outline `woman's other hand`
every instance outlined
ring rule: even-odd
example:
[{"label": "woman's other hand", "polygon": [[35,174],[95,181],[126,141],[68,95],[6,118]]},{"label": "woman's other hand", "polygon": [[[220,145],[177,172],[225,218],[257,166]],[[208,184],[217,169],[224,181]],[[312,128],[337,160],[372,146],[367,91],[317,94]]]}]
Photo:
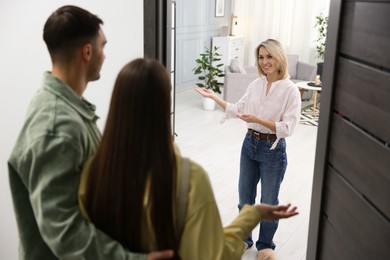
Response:
[{"label": "woman's other hand", "polygon": [[195,87],[194,90],[201,94],[204,97],[208,98],[212,98],[214,96],[214,92],[212,90],[208,89],[201,88],[199,87]]},{"label": "woman's other hand", "polygon": [[291,207],[291,204],[274,206],[275,205],[261,204],[257,204],[259,205],[254,205],[260,212],[261,215],[263,220],[275,220],[280,219],[289,218],[298,214],[297,209],[297,207]]},{"label": "woman's other hand", "polygon": [[248,123],[258,123],[258,121],[257,117],[251,114],[237,114],[241,120],[242,120]]}]

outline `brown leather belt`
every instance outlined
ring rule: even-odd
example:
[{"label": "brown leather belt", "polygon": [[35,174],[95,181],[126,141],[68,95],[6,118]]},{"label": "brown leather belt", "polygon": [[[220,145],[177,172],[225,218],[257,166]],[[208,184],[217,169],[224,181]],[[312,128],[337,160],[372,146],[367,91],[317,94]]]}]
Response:
[{"label": "brown leather belt", "polygon": [[259,139],[263,139],[268,140],[268,139],[272,140],[276,140],[277,138],[276,134],[261,133],[252,129],[248,129],[248,133],[250,133],[254,138]]}]

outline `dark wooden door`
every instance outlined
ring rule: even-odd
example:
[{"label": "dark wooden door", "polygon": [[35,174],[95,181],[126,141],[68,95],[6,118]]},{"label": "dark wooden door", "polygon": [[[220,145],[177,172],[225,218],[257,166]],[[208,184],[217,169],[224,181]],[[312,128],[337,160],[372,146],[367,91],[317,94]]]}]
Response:
[{"label": "dark wooden door", "polygon": [[349,1],[331,0],[323,78],[324,89],[322,95],[313,187],[312,204],[310,220],[307,259],[390,259],[390,128],[390,1]]}]

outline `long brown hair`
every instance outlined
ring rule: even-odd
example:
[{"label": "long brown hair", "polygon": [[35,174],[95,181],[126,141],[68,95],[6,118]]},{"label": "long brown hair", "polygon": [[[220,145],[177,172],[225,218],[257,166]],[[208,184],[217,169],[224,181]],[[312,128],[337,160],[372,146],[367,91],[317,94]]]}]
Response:
[{"label": "long brown hair", "polygon": [[147,179],[150,183],[151,218],[157,244],[157,250],[174,249],[178,258],[178,240],[175,236],[175,227],[173,219],[173,202],[176,186],[176,162],[172,137],[170,107],[171,109],[171,85],[167,71],[159,62],[149,59],[137,59],[124,66],[116,79],[105,129],[99,149],[91,164],[86,207],[92,222],[100,229],[121,243],[131,251],[136,252],[141,252],[141,223],[146,220],[143,214],[143,204]]}]

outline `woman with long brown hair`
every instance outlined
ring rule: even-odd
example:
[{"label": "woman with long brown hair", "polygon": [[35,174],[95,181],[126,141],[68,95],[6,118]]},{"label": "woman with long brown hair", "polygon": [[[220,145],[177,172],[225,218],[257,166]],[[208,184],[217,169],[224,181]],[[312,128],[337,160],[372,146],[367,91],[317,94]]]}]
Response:
[{"label": "woman with long brown hair", "polygon": [[245,207],[231,226],[223,229],[209,180],[201,166],[191,161],[189,168],[189,179],[186,212],[183,233],[179,236],[177,232],[177,220],[182,158],[173,143],[171,125],[171,85],[167,71],[158,61],[147,59],[137,59],[124,66],[116,79],[105,129],[100,146],[95,156],[86,163],[81,179],[79,194],[81,208],[85,218],[93,222],[96,226],[121,243],[132,252],[150,252],[159,249],[174,249],[174,259],[240,259],[244,248],[243,240],[261,219],[276,219],[289,217],[297,214],[296,208],[289,209],[289,205],[283,206],[258,205]]}]

